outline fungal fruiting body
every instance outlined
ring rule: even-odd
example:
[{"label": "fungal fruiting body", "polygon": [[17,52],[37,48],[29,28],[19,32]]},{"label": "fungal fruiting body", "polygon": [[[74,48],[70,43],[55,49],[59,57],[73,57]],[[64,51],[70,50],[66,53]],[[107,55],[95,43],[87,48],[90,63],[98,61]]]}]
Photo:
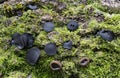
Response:
[{"label": "fungal fruiting body", "polygon": [[72,49],[72,41],[67,41],[63,43],[63,47],[66,49]]},{"label": "fungal fruiting body", "polygon": [[32,48],[27,51],[26,57],[26,61],[31,65],[35,65],[38,60],[40,55],[40,51],[39,48],[35,47]]},{"label": "fungal fruiting body", "polygon": [[52,22],[46,22],[43,27],[44,31],[49,32],[53,31],[54,29],[54,23]]},{"label": "fungal fruiting body", "polygon": [[86,57],[82,57],[84,58],[81,58],[79,62],[80,66],[87,66],[89,64],[90,60],[90,59]]},{"label": "fungal fruiting body", "polygon": [[98,32],[97,31],[97,35],[101,36],[104,40],[111,41],[114,39],[114,33],[112,31],[108,30],[102,30]]},{"label": "fungal fruiting body", "polygon": [[62,69],[62,63],[61,65],[60,61],[52,61],[50,64],[50,68],[53,70],[58,70]]},{"label": "fungal fruiting body", "polygon": [[76,21],[73,20],[71,21],[67,24],[67,29],[71,31],[74,31],[78,29],[79,25]]},{"label": "fungal fruiting body", "polygon": [[57,51],[57,48],[55,43],[49,43],[45,45],[45,49],[44,49],[47,55],[55,55]]},{"label": "fungal fruiting body", "polygon": [[0,4],[4,3],[5,0],[0,0]]},{"label": "fungal fruiting body", "polygon": [[11,44],[16,46],[16,47],[20,49],[32,47],[34,42],[34,38],[33,38],[32,34],[28,33],[25,33],[21,35],[22,34],[16,33],[12,35],[12,37]]}]

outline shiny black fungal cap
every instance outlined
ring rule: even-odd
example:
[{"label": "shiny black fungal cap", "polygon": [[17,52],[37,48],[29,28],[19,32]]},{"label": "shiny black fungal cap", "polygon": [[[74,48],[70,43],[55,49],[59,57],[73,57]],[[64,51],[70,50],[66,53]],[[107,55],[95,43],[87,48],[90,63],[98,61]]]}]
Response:
[{"label": "shiny black fungal cap", "polygon": [[64,43],[63,46],[65,49],[72,49],[72,41],[68,41]]},{"label": "shiny black fungal cap", "polygon": [[45,30],[43,31],[50,32],[54,30],[54,23],[52,22],[46,22],[44,25],[43,29]]},{"label": "shiny black fungal cap", "polygon": [[90,60],[89,58],[85,57],[84,57],[80,59],[80,66],[87,66],[89,64]]},{"label": "shiny black fungal cap", "polygon": [[31,65],[35,65],[38,60],[40,56],[40,52],[39,48],[35,47],[32,48],[27,51],[26,57],[26,61]]},{"label": "shiny black fungal cap", "polygon": [[76,21],[72,20],[73,21],[70,21],[67,25],[68,30],[73,31],[77,30],[79,25]]},{"label": "shiny black fungal cap", "polygon": [[114,33],[112,31],[108,30],[102,30],[98,32],[97,31],[97,35],[101,36],[104,40],[111,41],[114,39]]},{"label": "shiny black fungal cap", "polygon": [[33,38],[32,34],[28,33],[25,33],[21,35],[18,33],[16,33],[12,35],[12,37],[11,44],[17,46],[17,48],[21,49],[26,48],[32,47],[34,42],[34,38]]},{"label": "shiny black fungal cap", "polygon": [[55,43],[50,43],[46,44],[44,49],[47,55],[55,55],[57,51],[57,48]]}]

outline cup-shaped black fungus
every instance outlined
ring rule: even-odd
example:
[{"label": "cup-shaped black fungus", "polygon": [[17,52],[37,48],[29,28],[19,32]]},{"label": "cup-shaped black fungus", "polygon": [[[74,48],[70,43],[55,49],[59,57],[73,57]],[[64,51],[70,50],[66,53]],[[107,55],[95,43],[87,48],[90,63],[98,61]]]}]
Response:
[{"label": "cup-shaped black fungus", "polygon": [[34,38],[32,34],[28,33],[24,33],[23,36],[27,37],[27,43],[26,47],[32,47],[34,42]]},{"label": "cup-shaped black fungus", "polygon": [[12,40],[13,40],[21,36],[19,33],[14,33],[12,36]]},{"label": "cup-shaped black fungus", "polygon": [[73,20],[71,21],[67,24],[67,29],[71,31],[74,31],[78,29],[79,25],[76,21]]},{"label": "cup-shaped black fungus", "polygon": [[44,25],[43,29],[45,30],[43,31],[50,32],[54,30],[54,23],[52,22],[46,22]]},{"label": "cup-shaped black fungus", "polygon": [[34,42],[34,40],[33,35],[29,33],[25,33],[21,35],[18,33],[16,33],[12,35],[12,37],[11,44],[16,46],[16,47],[20,49],[32,47]]},{"label": "cup-shaped black fungus", "polygon": [[86,57],[82,57],[84,58],[81,58],[79,62],[80,66],[87,66],[89,64],[90,60],[90,59]]},{"label": "cup-shaped black fungus", "polygon": [[35,47],[32,48],[27,51],[26,57],[26,61],[31,65],[35,65],[38,60],[40,56],[40,52],[39,48]]},{"label": "cup-shaped black fungus", "polygon": [[97,35],[102,37],[104,40],[110,41],[114,40],[114,36],[115,36],[113,32],[109,30],[102,30],[98,32],[97,31]]},{"label": "cup-shaped black fungus", "polygon": [[55,55],[57,51],[57,48],[55,43],[49,43],[47,44],[46,44],[44,49],[46,53],[46,54],[52,56],[50,55]]},{"label": "cup-shaped black fungus", "polygon": [[62,69],[62,64],[58,61],[52,61],[50,64],[50,68],[53,70],[58,70]]},{"label": "cup-shaped black fungus", "polygon": [[67,41],[63,43],[63,47],[66,49],[72,49],[72,41]]}]

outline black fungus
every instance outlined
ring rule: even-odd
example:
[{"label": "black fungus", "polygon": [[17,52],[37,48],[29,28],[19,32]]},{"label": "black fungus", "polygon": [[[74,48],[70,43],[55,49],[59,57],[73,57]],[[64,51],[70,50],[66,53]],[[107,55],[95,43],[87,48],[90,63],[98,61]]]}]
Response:
[{"label": "black fungus", "polygon": [[23,36],[27,37],[27,43],[26,47],[32,47],[34,42],[34,38],[32,34],[28,33],[24,33]]},{"label": "black fungus", "polygon": [[77,30],[79,25],[76,21],[72,20],[73,21],[70,21],[67,25],[68,30],[73,31]]},{"label": "black fungus", "polygon": [[87,66],[88,65],[90,61],[89,58],[85,57],[84,57],[80,59],[80,66]]},{"label": "black fungus", "polygon": [[18,46],[17,43],[18,40],[19,42],[19,37],[22,35],[18,33],[16,33],[12,35],[12,39],[10,43],[12,44],[10,45],[14,45]]},{"label": "black fungus", "polygon": [[26,48],[32,47],[34,42],[34,40],[33,35],[29,33],[25,33],[21,35],[18,33],[16,33],[12,35],[12,37],[11,44],[17,46],[17,48],[21,49]]},{"label": "black fungus", "polygon": [[97,35],[102,37],[104,40],[111,41],[113,40],[115,35],[114,34],[112,31],[108,30],[102,30],[98,32],[97,31]]},{"label": "black fungus", "polygon": [[12,35],[12,40],[13,40],[21,36],[19,33],[16,33]]},{"label": "black fungus", "polygon": [[50,22],[46,22],[44,25],[43,29],[45,30],[43,31],[50,32],[54,30],[54,23]]},{"label": "black fungus", "polygon": [[38,60],[40,56],[40,52],[39,48],[35,47],[32,48],[27,51],[26,57],[26,61],[31,65],[35,65]]},{"label": "black fungus", "polygon": [[72,49],[72,41],[68,41],[64,43],[63,46],[65,49]]},{"label": "black fungus", "polygon": [[4,3],[5,0],[0,0],[0,4]]},{"label": "black fungus", "polygon": [[55,55],[57,51],[57,48],[55,43],[50,43],[46,44],[44,49],[47,55]]},{"label": "black fungus", "polygon": [[53,70],[58,70],[62,69],[62,64],[58,61],[52,61],[50,64],[50,68]]}]

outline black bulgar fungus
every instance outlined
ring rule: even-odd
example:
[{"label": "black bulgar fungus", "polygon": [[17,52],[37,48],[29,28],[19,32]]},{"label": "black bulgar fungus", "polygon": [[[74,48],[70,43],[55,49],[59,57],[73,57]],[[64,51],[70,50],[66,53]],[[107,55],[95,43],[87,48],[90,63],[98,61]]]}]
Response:
[{"label": "black bulgar fungus", "polygon": [[67,49],[72,49],[72,41],[68,40],[70,41],[66,41],[63,45],[64,48]]},{"label": "black bulgar fungus", "polygon": [[70,21],[67,25],[68,30],[73,31],[77,30],[79,25],[76,21],[72,20],[73,21]]},{"label": "black bulgar fungus", "polygon": [[112,31],[108,30],[100,30],[102,31],[98,31],[97,34],[97,35],[102,37],[104,40],[111,41],[113,40],[115,35],[114,34]]},{"label": "black bulgar fungus", "polygon": [[46,53],[46,54],[52,56],[50,55],[55,55],[57,51],[57,48],[55,43],[49,43],[47,44],[46,44],[44,49]]},{"label": "black bulgar fungus", "polygon": [[31,65],[35,65],[38,60],[40,56],[40,52],[39,48],[35,47],[32,48],[27,51],[26,57],[26,61]]},{"label": "black bulgar fungus", "polygon": [[18,33],[16,33],[12,35],[12,37],[11,44],[17,46],[17,48],[21,49],[26,48],[32,47],[34,42],[34,38],[33,38],[32,34],[28,33],[25,33],[21,35]]},{"label": "black bulgar fungus", "polygon": [[12,45],[14,45],[19,49],[23,49],[24,48],[24,44],[22,38],[20,37],[18,38],[16,38],[13,43],[15,43]]},{"label": "black bulgar fungus", "polygon": [[43,31],[50,32],[54,30],[54,23],[52,22],[46,22],[44,25],[43,29],[45,30]]},{"label": "black bulgar fungus", "polygon": [[10,43],[11,45],[15,45],[16,44],[16,40],[22,35],[18,33],[16,33],[12,35],[12,39]]},{"label": "black bulgar fungus", "polygon": [[4,0],[0,0],[0,4],[4,3],[6,1]]},{"label": "black bulgar fungus", "polygon": [[18,33],[14,33],[12,36],[12,40],[13,40],[21,36],[22,35]]},{"label": "black bulgar fungus", "polygon": [[82,57],[84,58],[81,58],[79,63],[81,67],[82,66],[87,66],[89,64],[90,60],[90,59],[86,57]]},{"label": "black bulgar fungus", "polygon": [[62,63],[61,65],[60,61],[52,61],[50,64],[50,68],[53,70],[58,70],[62,69]]},{"label": "black bulgar fungus", "polygon": [[27,37],[27,43],[26,47],[32,47],[34,42],[34,38],[32,34],[28,33],[24,33],[23,35]]}]

